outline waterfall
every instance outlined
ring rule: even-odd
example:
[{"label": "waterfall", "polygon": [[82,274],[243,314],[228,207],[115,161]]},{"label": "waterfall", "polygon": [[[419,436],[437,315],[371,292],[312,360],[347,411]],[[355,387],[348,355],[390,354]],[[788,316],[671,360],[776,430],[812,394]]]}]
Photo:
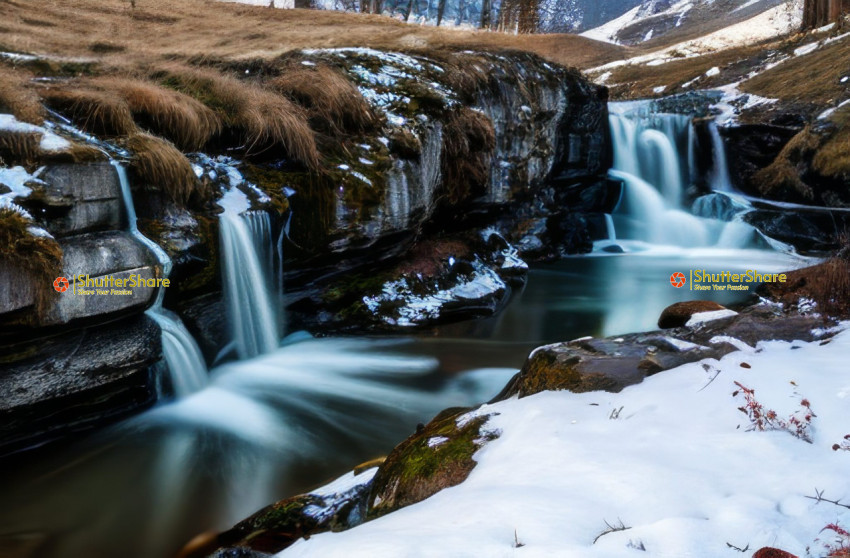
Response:
[{"label": "waterfall", "polygon": [[[696,173],[696,137],[691,118],[685,115],[654,113],[650,102],[611,103],[609,118],[614,149],[614,166],[609,175],[625,184],[621,200],[613,215],[615,232],[608,230],[609,243],[615,238],[627,241],[640,241],[647,244],[687,247],[709,247],[742,248],[750,245],[756,235],[752,227],[740,221],[730,223],[693,215],[685,205],[685,194]],[[717,126],[711,125],[716,170],[712,177],[712,186],[721,191],[728,191],[731,187],[722,144]]]},{"label": "waterfall", "polygon": [[[165,293],[164,287],[160,287],[153,306],[145,313],[159,325],[162,332],[162,343],[163,355],[168,366],[172,385],[177,396],[182,397],[202,389],[208,382],[208,373],[204,358],[196,342],[177,315],[163,308],[163,301]],[[126,169],[119,162],[112,160],[118,177],[128,222],[128,229],[131,234],[153,252],[162,266],[163,278],[168,278],[172,269],[172,262],[163,249],[154,242],[143,235],[138,229],[135,209]]]},{"label": "waterfall", "polygon": [[729,192],[733,190],[726,157],[725,146],[716,123],[712,122],[709,126],[709,130],[712,142],[712,152],[713,168],[710,177],[710,183],[712,190],[723,192]]},{"label": "waterfall", "polygon": [[[220,216],[220,235],[224,296],[232,342],[240,359],[250,358],[270,352],[277,348],[279,340],[279,328],[275,310],[278,306],[272,299],[270,287],[273,270],[274,246],[271,233],[270,221],[253,212],[241,213],[225,200],[225,210]],[[235,188],[230,192],[239,192]]]}]

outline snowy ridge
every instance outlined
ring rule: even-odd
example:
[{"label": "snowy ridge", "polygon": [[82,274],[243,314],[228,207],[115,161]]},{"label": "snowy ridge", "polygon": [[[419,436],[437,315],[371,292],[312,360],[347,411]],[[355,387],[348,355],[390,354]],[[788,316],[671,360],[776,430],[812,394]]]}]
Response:
[{"label": "snowy ridge", "polygon": [[[803,557],[808,547],[818,557],[828,537],[820,531],[828,524],[850,527],[850,510],[807,498],[822,490],[825,498],[844,501],[850,499],[846,473],[850,464],[850,452],[832,450],[850,431],[850,379],[846,366],[850,332],[844,331],[827,344],[761,342],[753,353],[733,352],[721,360],[690,364],[652,377],[617,394],[548,392],[483,407],[502,436],[484,446],[475,456],[478,464],[467,480],[424,501],[342,533],[327,533],[299,541],[278,556],[366,557],[377,556],[522,556],[681,557],[711,558],[736,554],[725,543],[751,550],[773,545]],[[754,391],[757,400],[781,418],[798,415],[805,397],[816,414],[808,433],[811,443],[784,430],[756,431],[742,411],[743,395],[735,381]],[[628,529],[606,533],[606,523]],[[523,548],[515,548],[514,531]],[[612,421],[612,409],[622,409]]]}]

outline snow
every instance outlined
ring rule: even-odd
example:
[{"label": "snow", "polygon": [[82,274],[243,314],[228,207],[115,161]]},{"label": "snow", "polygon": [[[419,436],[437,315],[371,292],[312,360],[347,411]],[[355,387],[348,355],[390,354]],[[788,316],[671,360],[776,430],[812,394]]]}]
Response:
[{"label": "snow", "polygon": [[611,62],[588,71],[593,73],[606,71],[624,65],[653,63],[657,65],[680,59],[699,56],[707,53],[746,45],[787,34],[798,28],[802,22],[802,0],[794,0],[772,8],[746,20],[708,34],[699,38],[681,42],[657,51],[627,59]]},{"label": "snow", "polygon": [[17,133],[28,133],[41,134],[40,144],[39,146],[42,151],[51,152],[57,152],[69,149],[71,146],[70,142],[43,127],[19,121],[11,114],[0,114],[0,130]]},{"label": "snow", "polygon": [[708,322],[733,316],[737,314],[737,312],[727,309],[720,310],[703,312],[693,314],[686,324],[686,327],[690,327],[693,328]]},{"label": "snow", "polygon": [[378,467],[374,467],[356,474],[352,471],[338,478],[330,483],[310,492],[310,494],[318,496],[332,496],[350,491],[352,489],[370,482],[378,471]]},{"label": "snow", "polygon": [[[466,480],[423,501],[341,533],[325,533],[297,542],[277,556],[369,557],[378,556],[455,557],[571,556],[616,558],[641,556],[710,558],[743,555],[727,547],[727,543],[752,550],[771,545],[804,557],[808,546],[817,552],[821,530],[830,522],[848,527],[850,510],[807,498],[822,490],[825,499],[850,500],[847,478],[850,453],[831,450],[850,430],[850,377],[845,363],[850,352],[850,332],[842,332],[827,344],[761,342],[754,353],[731,353],[721,360],[695,363],[653,376],[617,394],[549,392],[484,406],[475,412],[489,415],[487,427],[502,432],[499,438],[484,445],[474,456],[478,463]],[[799,410],[802,397],[809,399],[814,413],[811,444],[782,431],[751,431],[748,417],[738,409],[744,402],[735,381],[755,390],[755,398],[783,418]],[[629,529],[608,533],[593,541],[610,525],[621,524]]]}]

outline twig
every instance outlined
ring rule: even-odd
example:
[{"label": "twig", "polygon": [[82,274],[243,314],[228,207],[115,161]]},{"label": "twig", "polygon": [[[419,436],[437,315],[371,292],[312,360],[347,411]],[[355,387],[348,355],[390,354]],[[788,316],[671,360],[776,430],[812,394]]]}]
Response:
[{"label": "twig", "polygon": [[749,545],[747,542],[747,545],[743,548],[738,547],[728,542],[726,542],[727,547],[731,549],[733,549],[742,553],[747,551],[749,549]]},{"label": "twig", "polygon": [[713,369],[715,373],[709,380],[698,392],[702,391],[712,384],[715,379],[720,375],[721,369],[713,367],[707,364],[703,364],[702,366],[705,371],[708,372]]},{"label": "twig", "polygon": [[824,491],[819,491],[816,487],[815,490],[816,496],[805,496],[806,498],[814,500],[818,503],[823,502],[830,503],[834,505],[848,509],[850,509],[850,505],[846,504],[840,503],[840,500],[831,500],[823,497]]},{"label": "twig", "polygon": [[515,530],[514,534],[515,540],[514,548],[519,548],[525,546],[525,544],[520,542],[519,542],[516,529]]},{"label": "twig", "polygon": [[612,525],[605,520],[604,521],[607,527],[607,528],[600,533],[593,541],[593,545],[602,537],[613,532],[624,531],[632,528],[625,526],[623,522],[618,518],[619,525]]},{"label": "twig", "polygon": [[612,409],[611,414],[610,412],[609,418],[610,420],[614,420],[619,419],[620,414],[624,407],[622,405],[620,408],[616,409]]}]

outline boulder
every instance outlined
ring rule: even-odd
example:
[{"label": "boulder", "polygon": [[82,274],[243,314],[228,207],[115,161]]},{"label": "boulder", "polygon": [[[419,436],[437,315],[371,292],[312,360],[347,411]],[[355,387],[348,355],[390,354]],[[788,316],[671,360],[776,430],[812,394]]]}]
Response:
[{"label": "boulder", "polygon": [[425,426],[420,425],[416,433],[393,449],[379,468],[372,483],[367,516],[373,518],[421,501],[445,488],[462,483],[476,465],[473,455],[485,443],[495,438],[498,434],[486,428],[488,416],[468,413],[469,409],[446,409]]},{"label": "boulder", "polygon": [[725,307],[715,302],[706,300],[696,300],[676,303],[669,306],[662,311],[658,321],[658,327],[662,329],[668,329],[684,326],[694,314],[706,312],[712,312],[726,309]]}]

